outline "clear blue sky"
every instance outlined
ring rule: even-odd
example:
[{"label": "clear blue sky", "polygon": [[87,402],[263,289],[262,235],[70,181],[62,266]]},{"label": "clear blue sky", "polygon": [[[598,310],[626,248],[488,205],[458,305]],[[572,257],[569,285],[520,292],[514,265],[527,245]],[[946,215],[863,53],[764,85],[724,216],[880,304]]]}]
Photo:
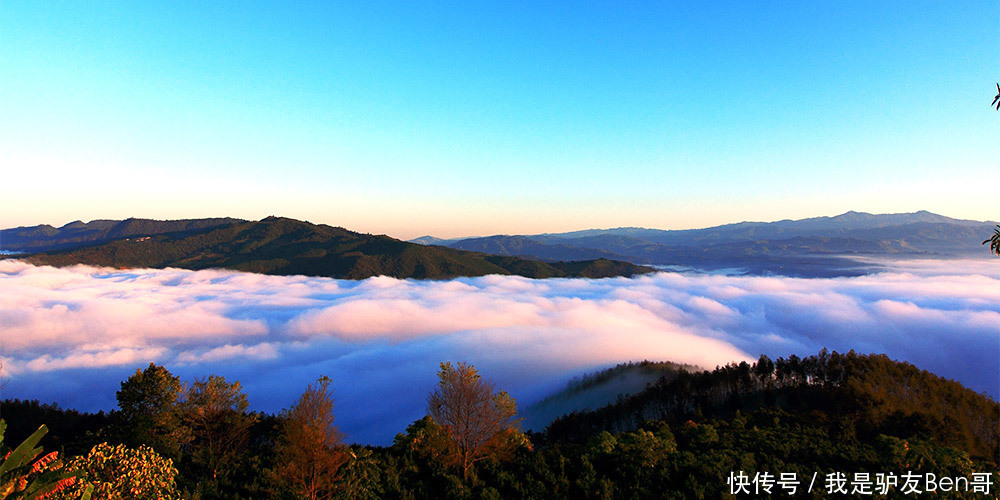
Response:
[{"label": "clear blue sky", "polygon": [[988,108],[1000,76],[1000,5],[995,1],[927,2],[495,2],[162,2],[39,2],[14,0],[0,6],[0,227],[132,216],[162,218],[282,215],[400,237],[542,232],[617,226],[688,228],[731,222],[832,215],[846,211],[899,212],[925,209],[959,218],[1000,219],[1000,112]]}]

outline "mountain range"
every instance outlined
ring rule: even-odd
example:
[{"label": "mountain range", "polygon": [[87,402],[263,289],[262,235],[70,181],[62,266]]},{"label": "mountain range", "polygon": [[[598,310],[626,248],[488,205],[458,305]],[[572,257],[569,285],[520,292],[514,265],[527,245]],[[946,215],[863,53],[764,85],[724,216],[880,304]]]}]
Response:
[{"label": "mountain range", "polygon": [[606,258],[653,266],[678,266],[710,269],[737,268],[752,274],[778,274],[808,276],[854,275],[873,271],[877,266],[857,261],[856,257],[928,257],[949,258],[987,255],[981,243],[996,223],[956,219],[927,212],[876,215],[852,211],[836,216],[772,222],[743,222],[701,229],[667,230],[630,227],[528,235],[501,235],[448,240],[425,236],[411,241],[427,245],[438,245],[493,254],[552,260]]},{"label": "mountain range", "polygon": [[212,218],[162,221],[156,220],[131,218],[124,220],[110,220],[100,219],[89,222],[75,221],[58,228],[46,224],[37,226],[13,228],[0,230],[0,250],[25,253],[56,250],[98,244],[125,238],[140,236],[150,236],[170,233],[178,235],[247,221],[233,218]]},{"label": "mountain range", "polygon": [[35,264],[61,266],[79,264],[123,268],[157,268],[174,267],[188,269],[222,268],[267,274],[320,276],[350,279],[359,279],[382,275],[400,278],[437,279],[494,274],[517,275],[533,278],[566,277],[599,278],[647,273],[655,270],[626,262],[603,259],[565,262],[544,262],[511,256],[500,256],[436,246],[424,246],[381,235],[362,234],[341,228],[278,217],[269,217],[260,221],[243,221],[235,219],[211,219],[164,221],[136,219],[69,224],[60,228],[45,226],[8,229],[0,233],[1,249],[31,252],[17,257]]},{"label": "mountain range", "polygon": [[191,269],[224,268],[272,274],[301,274],[355,279],[381,275],[403,278],[434,279],[492,274],[512,274],[535,278],[628,276],[665,268],[724,269],[751,274],[776,274],[805,277],[858,275],[878,271],[877,258],[943,258],[987,256],[982,241],[997,223],[956,219],[924,211],[896,214],[871,214],[851,211],[837,216],[767,222],[743,222],[701,229],[671,230],[629,227],[527,235],[503,235],[450,239],[426,236],[406,242],[383,235],[362,234],[342,228],[277,217],[256,221],[222,218],[161,221],[146,219],[76,221],[58,228],[45,225],[0,230],[0,251],[25,253],[22,258],[39,264],[68,265],[80,263],[116,267],[178,267]]}]

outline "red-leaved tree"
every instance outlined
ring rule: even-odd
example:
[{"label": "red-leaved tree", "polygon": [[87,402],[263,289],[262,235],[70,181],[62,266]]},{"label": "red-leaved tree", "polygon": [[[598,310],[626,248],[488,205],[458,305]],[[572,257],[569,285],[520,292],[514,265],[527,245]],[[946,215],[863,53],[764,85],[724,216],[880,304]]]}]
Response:
[{"label": "red-leaved tree", "polygon": [[525,437],[517,430],[517,404],[505,391],[495,391],[494,384],[483,379],[472,365],[459,362],[455,368],[449,363],[442,363],[439,372],[439,386],[428,396],[428,411],[435,423],[443,427],[451,441],[449,449],[444,455],[446,464],[460,469],[467,480],[474,463],[484,460],[504,458],[519,446],[526,444]]},{"label": "red-leaved tree", "polygon": [[330,378],[322,377],[317,383],[309,386],[296,403],[282,414],[281,432],[275,447],[278,463],[272,471],[272,478],[279,487],[291,490],[310,500],[324,500],[332,497],[337,491],[342,466],[348,462],[349,456],[342,443],[342,435],[334,424],[333,399],[329,388]]}]

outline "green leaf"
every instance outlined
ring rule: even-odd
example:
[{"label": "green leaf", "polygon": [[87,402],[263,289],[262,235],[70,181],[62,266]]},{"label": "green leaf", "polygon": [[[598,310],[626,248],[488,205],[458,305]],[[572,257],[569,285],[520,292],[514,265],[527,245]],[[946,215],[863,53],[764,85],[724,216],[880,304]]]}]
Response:
[{"label": "green leaf", "polygon": [[94,487],[93,484],[88,484],[85,490],[82,494],[80,500],[90,500],[93,492]]},{"label": "green leaf", "polygon": [[35,448],[35,446],[47,432],[47,426],[43,425],[30,436],[15,449],[10,454],[0,467],[0,478],[15,469],[25,466],[39,454],[42,452],[42,447]]}]

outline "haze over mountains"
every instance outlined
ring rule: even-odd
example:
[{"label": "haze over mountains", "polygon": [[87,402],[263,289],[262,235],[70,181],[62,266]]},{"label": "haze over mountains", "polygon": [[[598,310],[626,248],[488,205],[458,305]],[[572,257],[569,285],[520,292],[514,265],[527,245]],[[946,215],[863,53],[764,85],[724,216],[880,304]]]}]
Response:
[{"label": "haze over mountains", "polygon": [[699,367],[668,362],[657,362],[643,361],[636,363],[631,362],[619,364],[615,367],[583,375],[570,381],[565,388],[546,397],[522,409],[519,414],[523,419],[523,427],[527,429],[540,430],[544,429],[556,418],[578,411],[590,411],[615,403],[623,398],[641,392],[661,379],[674,379],[681,371],[692,372],[702,371]]},{"label": "haze over mountains", "polygon": [[995,223],[955,219],[927,212],[876,215],[851,211],[837,216],[770,222],[745,222],[693,230],[665,230],[630,227],[514,236],[503,235],[447,240],[426,236],[411,241],[500,255],[519,256],[550,260],[607,258],[654,266],[684,266],[710,269],[737,268],[752,274],[778,274],[808,276],[857,275],[876,268],[850,257],[933,257],[940,258],[986,256],[981,241],[990,234]]}]

